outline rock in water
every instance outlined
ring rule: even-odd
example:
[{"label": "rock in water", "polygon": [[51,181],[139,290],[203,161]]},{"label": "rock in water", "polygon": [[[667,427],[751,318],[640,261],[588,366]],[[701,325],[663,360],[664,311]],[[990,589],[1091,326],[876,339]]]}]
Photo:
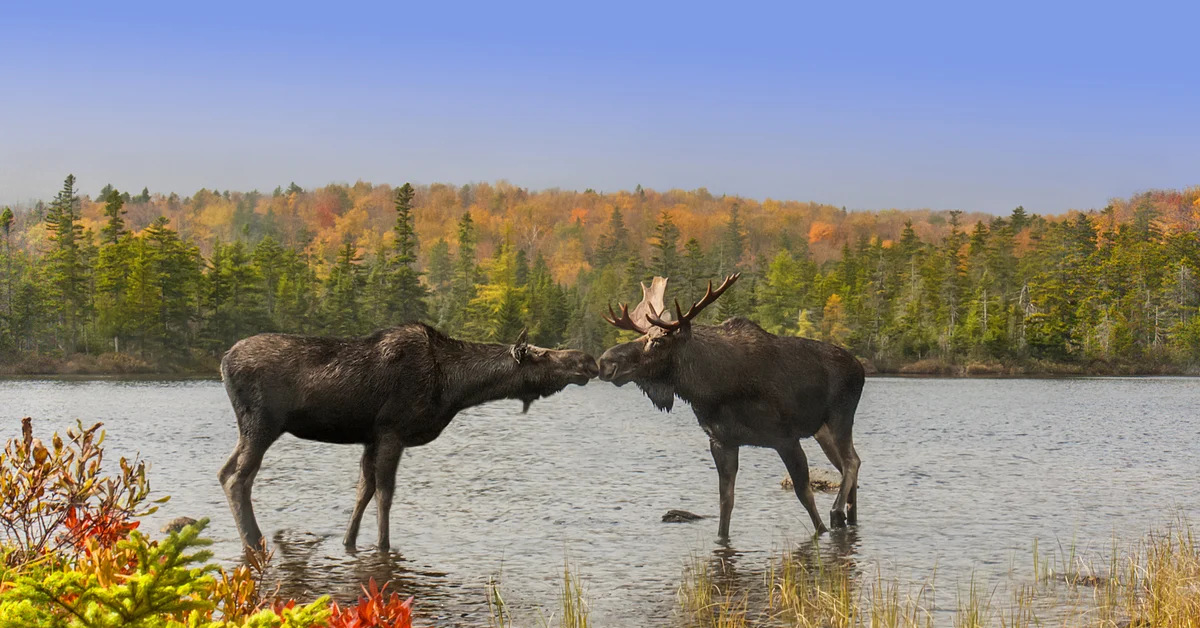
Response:
[{"label": "rock in water", "polygon": [[197,522],[195,519],[188,517],[179,517],[168,522],[161,529],[161,533],[168,534],[180,532],[184,528]]},{"label": "rock in water", "polygon": [[707,518],[704,516],[682,510],[672,509],[662,516],[662,522],[668,523],[689,522]]},{"label": "rock in water", "polygon": [[[815,492],[836,492],[840,487],[840,476],[837,472],[822,468],[810,468],[809,473],[810,485]],[[781,487],[787,490],[792,490],[794,485],[790,475],[786,475],[781,482]]]}]

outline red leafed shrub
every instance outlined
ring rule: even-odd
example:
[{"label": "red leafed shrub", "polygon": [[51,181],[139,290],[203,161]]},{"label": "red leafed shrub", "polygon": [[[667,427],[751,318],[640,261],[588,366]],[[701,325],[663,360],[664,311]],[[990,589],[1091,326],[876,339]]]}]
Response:
[{"label": "red leafed shrub", "polygon": [[150,489],[144,464],[137,460],[119,459],[117,472],[109,475],[102,472],[104,436],[98,423],[88,428],[79,423],[66,433],[66,440],[54,433],[49,445],[34,437],[31,418],[24,418],[20,438],[11,439],[0,453],[0,541],[8,550],[3,559],[7,567],[15,567],[50,554],[76,556],[94,546],[104,549],[112,547],[138,526],[136,518],[154,512],[155,506],[146,506]]},{"label": "red leafed shrub", "polygon": [[82,511],[74,507],[70,507],[62,523],[66,530],[65,538],[70,540],[77,549],[87,550],[86,546],[89,539],[94,539],[101,548],[107,549],[112,547],[140,525],[140,521],[130,521],[124,513],[116,513],[105,511]]},{"label": "red leafed shrub", "polygon": [[333,602],[328,623],[329,628],[412,628],[412,611],[413,597],[402,601],[400,596],[394,592],[385,597],[387,584],[380,588],[372,577],[368,586],[362,587],[366,597],[360,596],[357,604],[343,609]]}]

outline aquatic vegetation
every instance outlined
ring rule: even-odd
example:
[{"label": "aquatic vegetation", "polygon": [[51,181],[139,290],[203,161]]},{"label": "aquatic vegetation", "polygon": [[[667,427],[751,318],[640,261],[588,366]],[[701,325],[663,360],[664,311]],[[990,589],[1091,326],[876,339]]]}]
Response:
[{"label": "aquatic vegetation", "polygon": [[573,573],[568,562],[564,559],[562,586],[560,594],[560,614],[559,624],[560,628],[587,628],[589,624],[589,614],[584,587],[577,572]]},{"label": "aquatic vegetation", "polygon": [[911,628],[950,625],[965,628],[992,626],[1011,628],[1050,625],[1069,627],[1103,626],[1112,627],[1200,628],[1200,554],[1192,525],[1182,516],[1165,529],[1153,532],[1121,553],[1115,548],[1102,569],[1083,560],[1073,543],[1056,559],[1043,557],[1036,541],[1033,550],[1034,579],[1026,582],[1013,575],[1007,582],[985,583],[974,578],[956,589],[953,607],[938,606],[931,597],[933,575],[924,583],[908,585],[877,570],[874,579],[863,578],[851,563],[823,557],[815,545],[805,552],[795,548],[772,556],[762,578],[720,578],[714,571],[714,561],[693,557],[685,567],[678,597],[685,626],[712,627],[755,625],[849,628]]}]

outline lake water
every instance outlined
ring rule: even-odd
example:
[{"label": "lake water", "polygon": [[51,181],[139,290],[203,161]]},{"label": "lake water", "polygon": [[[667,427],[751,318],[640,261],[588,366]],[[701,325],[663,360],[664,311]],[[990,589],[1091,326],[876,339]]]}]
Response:
[{"label": "lake water", "polygon": [[[760,575],[772,553],[810,537],[809,520],[791,491],[780,489],[784,468],[773,451],[743,448],[729,548],[717,545],[715,518],[687,524],[661,524],[662,513],[675,508],[716,516],[717,480],[705,437],[685,403],[664,415],[632,386],[620,389],[598,381],[537,403],[523,416],[518,401],[498,402],[463,412],[436,442],[404,453],[392,515],[392,554],[374,552],[374,508],[368,509],[357,554],[349,554],[339,543],[353,502],[360,448],[307,442],[286,436],[270,449],[254,488],[257,519],[276,551],[274,564],[286,594],[304,598],[327,592],[348,600],[368,578],[393,581],[396,591],[417,596],[417,610],[427,625],[487,625],[486,582],[495,577],[518,618],[554,612],[565,559],[585,582],[594,625],[606,626],[678,624],[677,592],[684,566],[692,557],[725,561],[729,569]],[[1132,541],[1183,513],[1200,522],[1200,380],[1183,378],[963,380],[869,378],[856,421],[856,445],[863,461],[860,476],[860,526],[820,537],[820,550],[847,558],[864,571],[924,582],[936,569],[939,601],[953,606],[955,587],[973,578],[983,582],[1032,577],[1032,541],[1039,539],[1043,551],[1073,544],[1083,552],[1108,553],[1115,537]],[[154,531],[174,516],[209,517],[216,557],[230,564],[239,558],[237,534],[216,475],[237,440],[233,413],[220,383],[213,381],[56,381],[0,380],[0,413],[7,439],[19,434],[19,418],[32,415],[40,437],[81,420],[105,422],[108,457],[139,455],[150,463],[152,487],[173,497],[143,528]],[[812,440],[804,446],[814,466],[829,466]],[[818,494],[818,506],[826,518],[833,495]]]}]

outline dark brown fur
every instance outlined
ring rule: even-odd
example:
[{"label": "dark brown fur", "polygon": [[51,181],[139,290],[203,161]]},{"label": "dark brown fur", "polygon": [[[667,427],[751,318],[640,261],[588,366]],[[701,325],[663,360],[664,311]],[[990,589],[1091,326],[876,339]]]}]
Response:
[{"label": "dark brown fur", "polygon": [[526,344],[524,331],[514,345],[469,343],[453,339],[424,324],[412,323],[377,332],[369,337],[342,339],[264,333],[238,342],[224,356],[221,366],[222,377],[237,417],[240,440],[219,475],[245,545],[256,548],[263,540],[250,504],[251,485],[267,449],[284,433],[322,442],[365,445],[356,503],[344,541],[347,546],[354,546],[361,518],[372,497],[377,499],[380,549],[389,548],[388,518],[399,460],[404,448],[424,445],[436,439],[459,411],[491,400],[520,399],[526,410],[535,399],[556,393],[571,383],[583,385],[598,372],[594,358],[581,352],[550,350]]},{"label": "dark brown fur", "polygon": [[[633,381],[662,411],[672,409],[676,395],[691,405],[702,428],[708,435],[720,482],[720,536],[727,538],[738,462],[738,448],[744,445],[775,448],[794,480],[796,494],[807,510],[817,531],[825,531],[808,482],[808,463],[798,441],[814,436],[834,465],[844,474],[842,486],[830,516],[834,527],[856,522],[858,457],[852,439],[853,419],[864,383],[864,369],[854,355],[834,345],[804,338],[775,336],[745,318],[732,318],[717,326],[683,324],[668,331],[657,324],[641,326],[647,332],[639,339],[609,348],[599,359],[601,379],[620,385]],[[638,326],[625,317],[623,325]]]}]

